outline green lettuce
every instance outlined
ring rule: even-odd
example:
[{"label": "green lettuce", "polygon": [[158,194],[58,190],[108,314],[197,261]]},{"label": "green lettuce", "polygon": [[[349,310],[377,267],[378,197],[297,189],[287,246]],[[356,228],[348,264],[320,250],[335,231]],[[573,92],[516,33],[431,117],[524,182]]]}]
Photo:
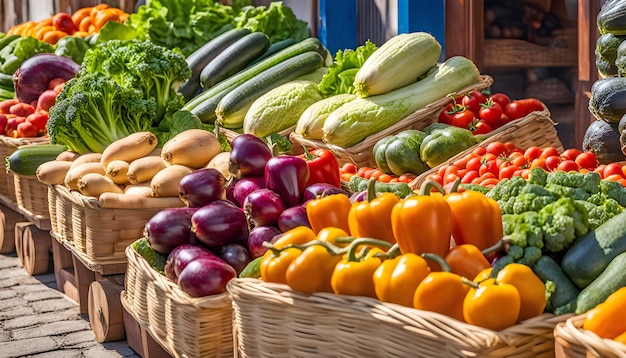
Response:
[{"label": "green lettuce", "polygon": [[290,8],[283,5],[280,0],[275,2],[271,2],[269,6],[247,6],[242,8],[240,13],[235,17],[236,26],[246,28],[252,31],[257,31],[265,33],[269,38],[271,43],[273,43],[290,38],[300,41],[311,36],[306,22],[298,19]]},{"label": "green lettuce", "polygon": [[324,97],[329,97],[338,94],[352,94],[355,90],[353,84],[356,73],[362,66],[365,61],[378,47],[372,42],[368,40],[364,45],[358,47],[354,50],[350,49],[338,50],[335,56],[332,64],[322,79],[318,86],[320,91]]},{"label": "green lettuce", "polygon": [[153,129],[152,132],[157,136],[159,145],[161,146],[167,142],[167,141],[183,131],[190,129],[204,129],[203,124],[197,116],[188,111],[183,110],[179,110],[171,114],[167,114],[159,124],[158,127]]}]

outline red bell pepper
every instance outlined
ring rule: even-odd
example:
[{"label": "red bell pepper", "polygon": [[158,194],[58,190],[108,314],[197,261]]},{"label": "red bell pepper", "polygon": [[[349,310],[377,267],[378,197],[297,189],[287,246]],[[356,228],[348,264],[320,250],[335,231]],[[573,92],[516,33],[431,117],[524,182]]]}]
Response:
[{"label": "red bell pepper", "polygon": [[308,150],[305,146],[304,153],[299,156],[306,161],[309,168],[310,175],[306,185],[307,187],[316,183],[325,183],[333,185],[337,187],[341,187],[339,164],[337,158],[330,150],[324,149],[318,149]]}]

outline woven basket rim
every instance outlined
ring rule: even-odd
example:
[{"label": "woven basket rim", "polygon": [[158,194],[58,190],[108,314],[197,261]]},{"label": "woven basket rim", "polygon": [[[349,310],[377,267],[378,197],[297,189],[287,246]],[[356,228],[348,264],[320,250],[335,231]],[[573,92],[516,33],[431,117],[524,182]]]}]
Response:
[{"label": "woven basket rim", "polygon": [[421,118],[433,112],[442,108],[450,102],[452,97],[460,93],[466,93],[476,89],[488,88],[493,83],[493,79],[490,75],[479,75],[479,80],[476,82],[444,97],[421,108],[394,124],[382,130],[367,137],[361,142],[351,147],[346,148],[326,143],[320,140],[308,139],[299,134],[292,132],[289,137],[294,142],[308,147],[325,148],[330,150],[335,153],[341,153],[347,156],[369,150],[373,143],[385,137],[398,131],[398,128],[402,128],[408,123],[413,121],[417,118]]},{"label": "woven basket rim", "polygon": [[39,144],[49,143],[49,137],[45,136],[39,137],[32,137],[16,138],[4,135],[0,135],[0,141],[7,146],[12,147],[18,148],[18,147],[26,145]]},{"label": "woven basket rim", "polygon": [[565,321],[557,324],[554,330],[554,335],[556,339],[561,339],[571,345],[583,348],[594,356],[605,357],[626,357],[626,345],[610,339],[601,338],[592,332],[581,328],[583,324],[586,314],[581,314],[569,318]]},{"label": "woven basket rim", "polygon": [[501,331],[495,331],[465,323],[435,312],[419,310],[395,304],[383,302],[369,297],[339,295],[331,293],[304,294],[291,290],[287,285],[265,282],[259,279],[245,278],[235,278],[228,283],[227,289],[231,296],[234,307],[239,303],[238,295],[245,295],[256,296],[259,305],[263,299],[277,301],[286,305],[293,305],[295,298],[300,302],[310,303],[315,305],[326,304],[335,309],[343,308],[363,312],[372,315],[384,316],[385,322],[393,322],[404,329],[411,328],[426,330],[432,330],[434,335],[439,333],[448,338],[457,340],[459,345],[465,346],[479,342],[490,345],[499,342],[509,345],[514,344],[522,336],[527,337],[552,331],[557,323],[565,321],[569,316],[565,315],[557,316],[547,313],[529,319]]}]

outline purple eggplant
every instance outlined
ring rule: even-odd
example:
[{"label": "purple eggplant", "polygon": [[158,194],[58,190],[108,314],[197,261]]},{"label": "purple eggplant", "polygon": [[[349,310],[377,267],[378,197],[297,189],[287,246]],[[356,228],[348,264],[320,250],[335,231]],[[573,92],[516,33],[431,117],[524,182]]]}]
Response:
[{"label": "purple eggplant", "polygon": [[188,263],[198,258],[219,258],[218,256],[209,250],[200,246],[191,244],[184,244],[177,247],[171,251],[166,260],[165,269],[166,276],[175,282],[177,282],[177,278],[181,271],[186,267]]},{"label": "purple eggplant", "polygon": [[234,268],[238,275],[244,268],[250,262],[251,258],[247,248],[242,245],[238,244],[228,244],[219,248],[217,253],[220,258]]},{"label": "purple eggplant", "polygon": [[287,155],[279,155],[269,159],[265,168],[265,172],[266,188],[278,193],[287,207],[291,207],[302,202],[303,194],[310,174],[307,162],[303,159],[299,157]]},{"label": "purple eggplant", "polygon": [[343,194],[349,196],[349,193],[345,190],[337,187],[331,184],[325,183],[314,183],[316,184],[309,185],[304,191],[303,197],[302,201],[305,202],[312,199],[315,199],[321,196],[325,196],[335,194]]},{"label": "purple eggplant", "polygon": [[23,103],[31,103],[39,98],[42,93],[47,90],[50,82],[53,78],[61,78],[67,81],[68,80],[75,77],[76,73],[80,70],[80,66],[70,58],[46,53],[44,54],[38,54],[28,58],[23,62],[15,73],[14,80],[14,86],[17,99]]},{"label": "purple eggplant", "polygon": [[350,197],[350,201],[351,203],[363,201],[367,201],[368,194],[366,189],[364,191],[353,193]]},{"label": "purple eggplant", "polygon": [[192,229],[199,241],[210,248],[214,248],[231,243],[246,243],[248,234],[248,224],[246,216],[242,209],[225,200],[216,200],[200,208],[193,214],[191,219]]},{"label": "purple eggplant", "polygon": [[267,250],[267,248],[263,246],[263,242],[270,242],[274,241],[274,240],[283,233],[276,227],[272,226],[258,226],[253,228],[250,232],[248,240],[248,250],[250,254],[252,259],[258,258],[264,254]]},{"label": "purple eggplant", "polygon": [[245,199],[249,194],[259,189],[265,188],[265,178],[262,176],[257,176],[253,177],[247,177],[239,179],[234,185],[232,194],[234,203],[239,206],[242,207]]},{"label": "purple eggplant", "polygon": [[216,200],[225,198],[225,184],[226,180],[223,174],[218,170],[214,168],[203,168],[186,175],[179,181],[179,189],[180,197],[187,206],[191,208],[198,208]]},{"label": "purple eggplant", "polygon": [[196,212],[197,208],[190,208],[182,207],[180,208],[171,208],[163,209],[156,213],[145,225],[145,234],[151,247],[156,251],[163,254],[169,254],[175,248],[180,245],[194,243],[196,239],[191,227],[191,217]]},{"label": "purple eggplant", "polygon": [[311,227],[307,216],[306,207],[303,205],[297,205],[287,209],[279,216],[278,221],[278,227],[281,232],[285,232],[293,228],[300,226],[304,226]]},{"label": "purple eggplant", "polygon": [[272,225],[276,225],[281,214],[285,209],[284,203],[278,194],[266,188],[262,188],[252,192],[244,199],[243,208],[249,221],[255,226]]},{"label": "purple eggplant", "polygon": [[241,134],[234,138],[231,144],[229,171],[233,176],[239,179],[244,177],[259,176],[263,175],[267,161],[272,157],[272,152],[265,142],[253,135],[249,134]]},{"label": "purple eggplant", "polygon": [[218,294],[226,291],[226,285],[229,281],[237,276],[235,269],[223,261],[215,259],[198,258],[190,262],[182,271],[178,277],[178,285],[182,290],[192,297],[200,297]]}]

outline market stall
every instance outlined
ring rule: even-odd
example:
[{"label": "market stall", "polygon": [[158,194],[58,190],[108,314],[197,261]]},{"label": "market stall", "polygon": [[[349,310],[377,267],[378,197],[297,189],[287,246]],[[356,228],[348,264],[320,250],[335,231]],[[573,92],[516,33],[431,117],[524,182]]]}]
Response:
[{"label": "market stall", "polygon": [[8,194],[27,223],[14,223],[16,252],[31,275],[47,271],[50,251],[57,285],[87,313],[98,342],[125,339],[143,357],[379,356],[528,356],[625,355],[626,329],[611,316],[625,313],[623,295],[626,284],[626,147],[623,69],[626,53],[620,22],[626,12],[626,2],[615,0],[599,11],[596,56],[601,79],[592,84],[588,114],[594,117],[579,148],[563,144],[549,104],[532,95],[516,97],[494,90],[497,78],[466,56],[446,56],[442,45],[430,32],[413,31],[331,52],[283,2],[256,5],[238,2],[182,7],[177,1],[153,0],[133,13],[102,3],[41,20],[17,24],[0,35],[0,149],[6,150]]}]

